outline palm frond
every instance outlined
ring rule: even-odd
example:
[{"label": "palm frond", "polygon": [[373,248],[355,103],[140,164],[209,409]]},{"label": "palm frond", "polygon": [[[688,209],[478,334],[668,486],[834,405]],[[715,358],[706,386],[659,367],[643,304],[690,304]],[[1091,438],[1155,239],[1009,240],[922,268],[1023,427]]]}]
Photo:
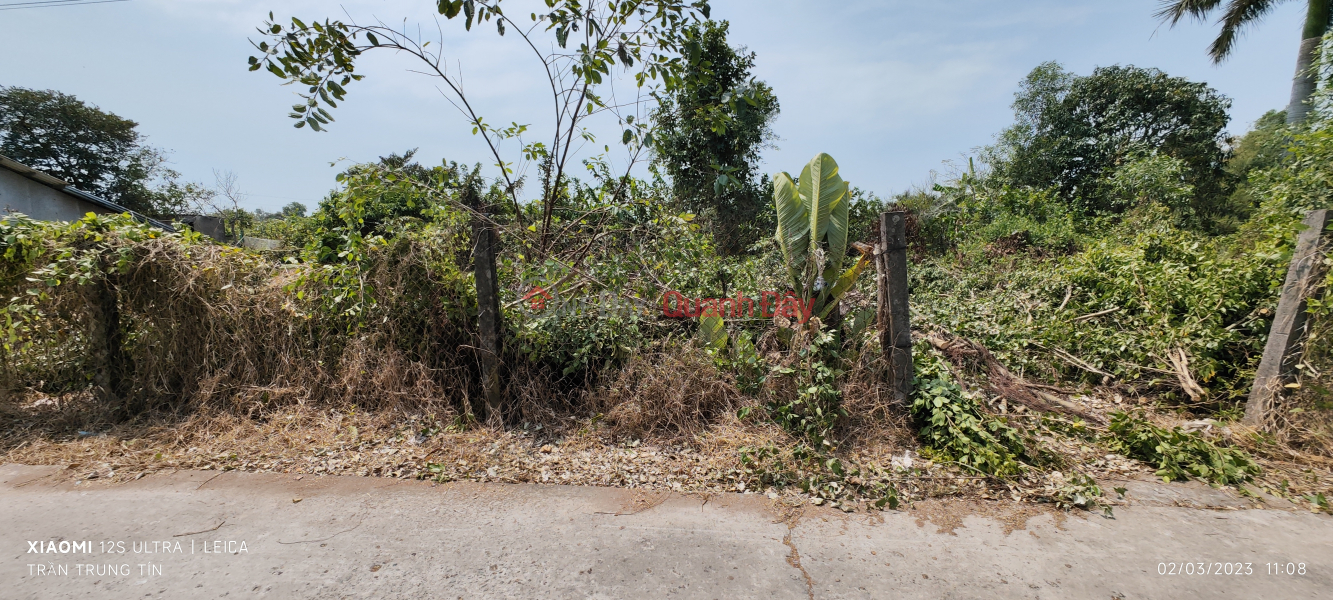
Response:
[{"label": "palm frond", "polygon": [[1221,30],[1217,38],[1210,47],[1209,54],[1215,63],[1220,63],[1230,54],[1245,27],[1256,22],[1273,9],[1281,0],[1230,0],[1223,15],[1219,20]]},{"label": "palm frond", "polygon": [[1200,21],[1204,20],[1208,13],[1219,5],[1222,0],[1162,0],[1160,10],[1153,15],[1173,26],[1187,16],[1192,17]]}]

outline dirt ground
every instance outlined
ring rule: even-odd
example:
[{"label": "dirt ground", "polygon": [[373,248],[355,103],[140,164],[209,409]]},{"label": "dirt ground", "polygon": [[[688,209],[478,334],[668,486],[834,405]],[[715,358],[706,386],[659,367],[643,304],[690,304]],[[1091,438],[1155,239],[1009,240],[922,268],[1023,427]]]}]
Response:
[{"label": "dirt ground", "polygon": [[[741,461],[743,449],[792,447],[796,442],[775,425],[754,420],[716,423],[701,434],[644,441],[616,436],[595,417],[501,429],[480,427],[467,428],[424,414],[287,407],[257,418],[201,410],[185,415],[79,429],[61,421],[78,416],[76,411],[39,400],[24,407],[24,415],[11,416],[0,440],[0,462],[63,467],[53,478],[90,485],[113,485],[155,474],[184,470],[380,477],[448,482],[523,483],[594,486],[707,495],[756,491],[789,502],[827,503],[849,511],[871,510],[876,499],[858,496],[857,490],[804,492],[797,485],[771,486],[761,468]],[[854,465],[893,485],[902,503],[941,498],[1050,502],[1065,480],[1064,472],[1034,473],[1008,482],[986,478],[951,464],[939,464],[922,458],[909,431],[882,427],[875,434],[849,441],[835,454],[851,469]],[[1078,439],[1051,436],[1044,444],[1067,459],[1068,471],[1091,475],[1103,490],[1099,508],[1122,506],[1126,500],[1113,490],[1126,481],[1152,479],[1153,468]],[[1254,506],[1278,497],[1308,509],[1319,509],[1306,498],[1320,492],[1333,499],[1333,473],[1324,465],[1263,459],[1264,475],[1241,490],[1226,488]]]}]

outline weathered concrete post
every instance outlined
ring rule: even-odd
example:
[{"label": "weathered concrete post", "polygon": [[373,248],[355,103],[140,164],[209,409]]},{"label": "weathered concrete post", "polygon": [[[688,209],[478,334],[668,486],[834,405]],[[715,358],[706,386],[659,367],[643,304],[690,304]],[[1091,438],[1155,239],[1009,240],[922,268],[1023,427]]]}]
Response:
[{"label": "weathered concrete post", "polygon": [[882,349],[890,364],[893,395],[895,401],[905,405],[910,397],[913,371],[908,301],[906,211],[891,211],[882,213],[880,221],[880,241],[875,250],[875,261],[877,273],[878,325],[880,329]]},{"label": "weathered concrete post", "polygon": [[101,400],[114,406],[116,414],[121,418],[127,419],[142,411],[143,406],[127,395],[127,369],[129,362],[125,354],[113,257],[105,255],[99,257],[100,275],[88,284],[86,291],[89,325],[89,351],[94,369],[93,383]]},{"label": "weathered concrete post", "polygon": [[1300,233],[1281,294],[1278,307],[1246,407],[1244,423],[1261,429],[1266,423],[1283,387],[1292,380],[1292,368],[1304,337],[1306,321],[1306,299],[1322,274],[1322,255],[1320,251],[1323,232],[1329,221],[1329,210],[1310,211],[1304,222],[1308,229]]},{"label": "weathered concrete post", "polygon": [[483,213],[476,216],[474,222],[475,245],[474,250],[474,274],[478,304],[478,326],[481,345],[479,354],[483,387],[485,420],[497,424],[502,420],[501,407],[500,363],[501,344],[498,279],[496,270],[495,257],[497,242],[493,222]]}]

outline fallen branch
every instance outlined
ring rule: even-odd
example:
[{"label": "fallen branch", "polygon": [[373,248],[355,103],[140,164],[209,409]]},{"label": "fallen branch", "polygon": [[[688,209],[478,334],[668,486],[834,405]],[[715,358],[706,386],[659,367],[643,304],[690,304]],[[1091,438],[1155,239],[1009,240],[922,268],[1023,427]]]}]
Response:
[{"label": "fallen branch", "polygon": [[1056,404],[1066,409],[1066,412],[1078,415],[1093,421],[1098,422],[1101,420],[1090,416],[1083,412],[1081,408],[1076,404],[1070,401],[1048,393],[1040,391],[1033,392],[1040,398],[1048,402]]},{"label": "fallen branch", "polygon": [[1101,316],[1117,312],[1121,309],[1118,307],[1113,307],[1113,308],[1076,317],[1071,321],[1078,322],[1088,320]]},{"label": "fallen branch", "polygon": [[1261,306],[1250,312],[1246,317],[1226,327],[1225,330],[1230,331],[1234,331],[1235,328],[1245,324],[1260,316],[1268,310],[1267,308]]},{"label": "fallen branch", "polygon": [[43,479],[50,477],[60,471],[55,471],[42,476],[27,480],[13,486],[14,488],[22,487]]},{"label": "fallen branch", "polygon": [[1027,386],[1036,389],[1040,389],[1070,396],[1079,393],[1079,392],[1065,388],[1035,382],[1025,381]]},{"label": "fallen branch", "polygon": [[1051,352],[1066,362],[1073,366],[1092,373],[1103,376],[1103,383],[1115,377],[1111,374],[1101,370],[1082,360],[1058,348],[1050,348]]},{"label": "fallen branch", "polygon": [[1058,308],[1057,306],[1056,312],[1060,312],[1065,308],[1072,296],[1072,285],[1067,287],[1067,290],[1064,298]]},{"label": "fallen branch", "polygon": [[305,543],[312,543],[326,541],[338,535],[352,531],[360,527],[363,521],[359,521],[356,525],[351,528],[337,532],[327,537],[313,540],[301,540],[289,542],[285,542],[278,540],[279,544],[287,545]]},{"label": "fallen branch", "polygon": [[984,368],[989,389],[1007,400],[1036,411],[1065,413],[1095,423],[1104,424],[1101,418],[1088,412],[1069,400],[1058,397],[1039,390],[1046,389],[1066,393],[1063,389],[1041,384],[1033,384],[1013,374],[982,345],[970,339],[945,333],[928,335],[928,341],[947,356],[961,368],[969,359],[980,363]]},{"label": "fallen branch", "polygon": [[197,487],[196,490],[200,489],[205,485],[215,479],[221,476],[225,471],[220,472],[206,480]]},{"label": "fallen branch", "polygon": [[1196,382],[1189,371],[1187,354],[1183,348],[1178,348],[1167,352],[1168,361],[1175,370],[1175,373],[1185,393],[1190,397],[1191,401],[1197,402],[1207,393]]},{"label": "fallen branch", "polygon": [[1141,370],[1146,371],[1169,375],[1175,375],[1175,371],[1166,370],[1153,367],[1149,367],[1129,362],[1121,361],[1119,364],[1125,367],[1130,367]]}]

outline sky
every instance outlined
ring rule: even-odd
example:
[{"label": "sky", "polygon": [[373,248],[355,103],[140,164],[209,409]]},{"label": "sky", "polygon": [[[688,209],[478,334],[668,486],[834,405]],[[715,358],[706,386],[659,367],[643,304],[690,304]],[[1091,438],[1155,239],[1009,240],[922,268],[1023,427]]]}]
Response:
[{"label": "sky", "polygon": [[[457,20],[437,28],[430,0],[348,0],[340,4],[315,0],[130,0],[121,2],[0,11],[0,85],[59,90],[138,123],[149,144],[169,150],[172,166],[190,180],[213,185],[216,172],[234,172],[248,208],[271,210],[296,200],[312,208],[335,184],[334,175],[348,165],[416,147],[422,164],[494,162],[463,116],[442,97],[436,80],[412,72],[409,59],[384,53],[368,53],[356,68],[367,77],[351,86],[327,134],[293,128],[287,114],[298,97],[270,73],[246,71],[257,28],[272,10],[277,18],[379,20],[429,32],[463,81],[467,95],[489,122],[530,124],[538,139],[550,130],[551,100],[539,63],[516,35],[501,37],[489,25],[466,32]],[[825,151],[838,160],[844,180],[883,197],[929,182],[933,172],[946,172],[1012,122],[1011,103],[1019,81],[1040,62],[1055,60],[1079,75],[1113,64],[1160,68],[1169,74],[1207,83],[1232,100],[1230,132],[1243,134],[1264,112],[1286,106],[1305,3],[1285,2],[1245,35],[1228,61],[1214,66],[1205,53],[1217,26],[1190,22],[1170,29],[1154,18],[1158,0],[1023,0],[879,1],[713,0],[711,16],[731,22],[730,42],[757,53],[754,75],[774,88],[782,109],[772,128],[778,139],[763,153],[762,172],[797,171],[813,156]],[[600,142],[582,146],[580,159],[599,154],[618,131],[613,121],[592,124]],[[542,2],[507,0],[507,14],[527,14]],[[612,152],[609,159],[623,168],[623,155]]]}]

